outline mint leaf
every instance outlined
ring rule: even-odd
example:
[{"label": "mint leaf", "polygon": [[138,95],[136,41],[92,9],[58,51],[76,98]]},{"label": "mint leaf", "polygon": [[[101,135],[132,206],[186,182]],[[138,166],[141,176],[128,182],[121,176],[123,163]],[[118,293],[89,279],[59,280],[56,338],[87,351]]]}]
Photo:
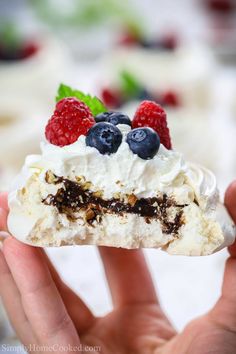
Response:
[{"label": "mint leaf", "polygon": [[130,97],[136,97],[142,89],[142,85],[140,83],[132,74],[127,71],[122,71],[120,77],[121,85],[121,89],[125,96]]},{"label": "mint leaf", "polygon": [[78,90],[73,89],[70,87],[66,85],[62,84],[60,84],[57,94],[56,99],[57,102],[62,99],[68,97],[75,97],[86,104],[90,109],[93,115],[95,116],[100,113],[106,112],[108,110],[107,109],[100,99],[99,101],[99,99],[95,96],[94,97],[88,94],[84,94],[84,93]]}]

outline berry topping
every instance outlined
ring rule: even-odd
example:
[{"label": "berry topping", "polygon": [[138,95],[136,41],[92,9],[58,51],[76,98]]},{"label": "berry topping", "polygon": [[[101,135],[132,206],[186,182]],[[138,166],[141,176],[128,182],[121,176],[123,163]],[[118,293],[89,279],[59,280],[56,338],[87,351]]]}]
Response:
[{"label": "berry topping", "polygon": [[164,49],[169,50],[175,50],[177,48],[178,44],[178,39],[176,35],[174,34],[168,33],[170,34],[166,34],[163,38],[162,41],[162,45]]},{"label": "berry topping", "polygon": [[31,42],[29,42],[25,44],[22,48],[21,55],[22,59],[25,59],[30,57],[36,54],[39,49],[39,45],[38,47],[37,43]]},{"label": "berry topping", "polygon": [[159,149],[160,143],[160,139],[157,133],[151,128],[137,128],[130,131],[127,136],[127,142],[129,146],[133,153],[138,155],[141,158],[147,160],[147,159],[151,159],[155,156]]},{"label": "berry topping", "polygon": [[172,91],[166,91],[163,95],[161,101],[163,105],[165,105],[173,107],[179,107],[180,105],[180,101],[179,97],[176,92]]},{"label": "berry topping", "polygon": [[119,129],[114,125],[107,122],[102,122],[95,124],[89,131],[86,137],[86,145],[92,147],[96,148],[101,154],[108,154],[115,153],[118,149],[122,141],[122,135]]},{"label": "berry topping", "polygon": [[110,112],[105,112],[98,114],[95,118],[96,123],[103,122],[107,121],[108,116],[114,113],[113,111],[108,111]]},{"label": "berry topping", "polygon": [[109,116],[108,114],[106,121],[114,125],[123,124],[131,126],[132,125],[131,122],[130,118],[126,115],[120,112],[112,112]]},{"label": "berry topping", "polygon": [[127,31],[123,33],[118,40],[118,44],[125,46],[133,46],[137,44],[138,44],[139,38],[133,33],[129,31]]},{"label": "berry topping", "polygon": [[46,138],[50,143],[61,147],[67,145],[74,143],[80,135],[86,135],[88,131],[95,123],[93,116],[90,109],[84,103],[73,97],[69,97],[61,100],[57,103],[56,108],[46,127],[45,132]]},{"label": "berry topping", "polygon": [[143,88],[138,92],[137,97],[137,99],[141,101],[146,100],[153,100],[153,96],[152,95],[149,91],[144,88]]},{"label": "berry topping", "polygon": [[135,114],[132,124],[133,128],[144,127],[148,127],[152,128],[156,131],[160,138],[161,143],[168,149],[172,148],[171,144],[171,140],[169,132],[169,129],[167,125],[167,119],[166,114],[164,110],[161,106],[156,103],[152,101],[143,101],[139,106]]},{"label": "berry topping", "polygon": [[109,112],[105,112],[100,114],[95,117],[95,121],[98,122],[100,122],[104,121],[113,124],[113,125],[124,124],[131,126],[132,124],[130,118],[126,115],[120,112],[115,112],[111,111]]},{"label": "berry topping", "polygon": [[145,38],[140,41],[141,46],[147,49],[166,50],[170,51],[175,50],[178,44],[177,38],[175,35],[171,34],[168,34],[163,37],[164,38],[158,39],[145,39]]},{"label": "berry topping", "polygon": [[104,88],[102,91],[101,96],[102,100],[105,104],[107,106],[113,108],[118,107],[122,104],[119,91],[115,90],[115,89],[113,90],[108,88]]}]

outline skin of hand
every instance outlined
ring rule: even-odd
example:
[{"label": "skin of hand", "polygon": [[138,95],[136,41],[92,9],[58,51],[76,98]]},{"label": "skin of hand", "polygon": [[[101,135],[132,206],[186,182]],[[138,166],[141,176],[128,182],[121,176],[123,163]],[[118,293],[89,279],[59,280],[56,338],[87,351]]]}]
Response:
[{"label": "skin of hand", "polygon": [[[9,235],[4,241],[0,255],[0,294],[10,320],[20,341],[26,346],[35,345],[49,347],[58,344],[54,352],[60,352],[59,347],[68,346],[82,349],[81,345],[100,346],[99,350],[92,353],[114,354],[236,354],[236,243],[229,248],[229,258],[226,263],[221,296],[213,308],[206,314],[190,322],[181,333],[177,333],[170,323],[160,307],[152,281],[142,252],[138,250],[127,250],[102,247],[100,253],[104,266],[113,301],[113,311],[102,318],[96,318],[85,304],[62,280],[43,250],[23,244]],[[227,190],[225,198],[225,204],[236,223],[236,181]],[[8,211],[6,194],[0,194],[0,229],[7,231],[6,223]],[[43,353],[52,353],[44,350]]]}]

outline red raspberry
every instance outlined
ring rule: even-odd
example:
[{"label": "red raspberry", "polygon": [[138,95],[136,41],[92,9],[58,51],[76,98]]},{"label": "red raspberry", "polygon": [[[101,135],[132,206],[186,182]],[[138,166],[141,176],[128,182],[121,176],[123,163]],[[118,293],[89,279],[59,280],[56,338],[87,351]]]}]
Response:
[{"label": "red raspberry", "polygon": [[74,143],[80,135],[86,135],[88,131],[95,123],[93,116],[89,108],[82,102],[75,98],[71,97],[69,98],[65,98],[59,101],[56,106],[54,113],[48,122],[45,130],[45,134],[47,139],[50,143],[61,147],[67,145]]},{"label": "red raspberry", "polygon": [[167,125],[167,119],[166,114],[162,107],[153,101],[143,101],[139,106],[135,114],[132,124],[132,128],[145,127],[150,127],[154,129],[158,134],[160,138],[161,143],[168,149],[172,148],[170,135],[169,133],[169,129]]},{"label": "red raspberry", "polygon": [[21,50],[21,54],[20,54],[22,59],[26,59],[33,56],[34,55],[38,52],[39,48],[38,44],[33,42],[29,42],[24,44]]},{"label": "red raspberry", "polygon": [[117,108],[121,105],[120,94],[117,90],[113,89],[113,90],[108,88],[104,88],[101,93],[101,96],[102,100],[107,107],[112,108]]},{"label": "red raspberry", "polygon": [[165,48],[169,50],[175,50],[177,48],[178,44],[178,39],[176,35],[174,34],[169,33],[164,36],[162,40],[162,44],[164,47]]},{"label": "red raspberry", "polygon": [[168,106],[175,107],[179,107],[180,105],[180,100],[178,94],[174,91],[165,91],[163,95],[161,101],[164,106],[166,105]]},{"label": "red raspberry", "polygon": [[119,39],[118,44],[119,44],[123,46],[129,46],[127,47],[137,45],[139,41],[138,37],[133,33],[129,31],[127,31],[123,33]]}]

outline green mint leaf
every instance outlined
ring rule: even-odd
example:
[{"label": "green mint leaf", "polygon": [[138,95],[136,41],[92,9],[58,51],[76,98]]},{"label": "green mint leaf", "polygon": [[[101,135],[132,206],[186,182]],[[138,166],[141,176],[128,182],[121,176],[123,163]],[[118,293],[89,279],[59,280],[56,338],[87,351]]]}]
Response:
[{"label": "green mint leaf", "polygon": [[57,94],[56,99],[57,102],[62,99],[68,97],[75,97],[86,104],[90,109],[93,115],[95,116],[100,113],[106,112],[108,110],[107,109],[100,99],[98,99],[95,95],[94,97],[90,95],[84,93],[78,90],[73,89],[70,87],[66,85],[62,84],[60,84]]},{"label": "green mint leaf", "polygon": [[130,72],[126,71],[122,71],[120,76],[121,88],[121,89],[123,93],[126,97],[136,97],[142,89],[142,85],[140,83]]}]

